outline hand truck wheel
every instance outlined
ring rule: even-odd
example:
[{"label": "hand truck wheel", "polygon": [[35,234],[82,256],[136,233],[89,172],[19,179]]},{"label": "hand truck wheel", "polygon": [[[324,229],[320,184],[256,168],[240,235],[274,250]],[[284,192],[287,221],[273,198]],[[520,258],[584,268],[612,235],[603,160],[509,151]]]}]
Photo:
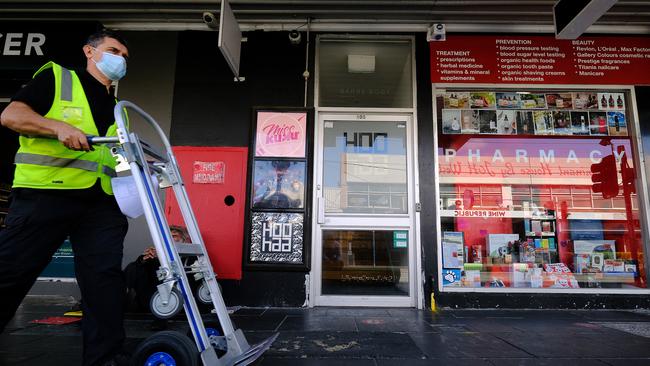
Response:
[{"label": "hand truck wheel", "polygon": [[144,340],[135,350],[132,359],[131,364],[135,366],[199,366],[197,347],[189,338],[179,332],[171,331],[163,331],[155,334]]},{"label": "hand truck wheel", "polygon": [[202,281],[197,291],[197,298],[202,304],[206,304],[207,305],[212,304],[212,300],[211,298],[209,289],[205,281]]},{"label": "hand truck wheel", "polygon": [[[203,280],[199,286],[196,292],[196,297],[199,302],[205,305],[212,305],[212,297],[211,299],[209,288],[206,282]],[[217,283],[220,292],[223,293],[221,286],[221,284]]]},{"label": "hand truck wheel", "polygon": [[[210,338],[210,342],[219,357],[226,353],[228,348],[226,340],[221,326],[218,321],[205,321],[204,326],[207,334]],[[187,334],[188,338],[193,339],[193,337],[191,329],[188,329]]]},{"label": "hand truck wheel", "polygon": [[181,296],[178,290],[174,288],[170,293],[169,300],[165,303],[159,291],[156,291],[151,298],[150,303],[150,309],[154,315],[158,318],[163,319],[168,319],[173,317],[178,314],[182,307],[182,303]]}]

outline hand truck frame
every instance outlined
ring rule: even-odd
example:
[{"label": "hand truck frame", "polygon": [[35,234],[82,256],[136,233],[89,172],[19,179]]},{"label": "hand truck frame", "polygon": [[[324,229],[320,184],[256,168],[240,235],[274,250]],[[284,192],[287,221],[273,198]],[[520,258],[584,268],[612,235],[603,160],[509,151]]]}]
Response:
[{"label": "hand truck frame", "polygon": [[[258,359],[271,345],[278,335],[277,333],[258,344],[253,346],[249,345],[242,331],[234,328],[220,290],[182,179],[178,165],[170,144],[165,134],[153,118],[138,106],[128,101],[121,101],[116,104],[114,111],[115,121],[117,125],[117,137],[91,137],[91,143],[112,143],[111,152],[122,157],[128,164],[135,183],[140,201],[160,264],[158,277],[161,282],[158,286],[157,300],[152,302],[152,306],[168,307],[172,304],[182,304],[202,363],[207,366],[247,365]],[[196,256],[198,265],[194,265],[192,270],[195,278],[203,281],[204,299],[206,287],[222,333],[217,335],[213,330],[208,334],[194,296],[180,254]],[[158,193],[158,187],[165,188],[171,187],[177,201],[192,243],[174,243]],[[164,153],[158,151],[129,130],[126,120],[126,109],[134,111],[154,129],[163,145]],[[151,357],[160,357],[162,361],[167,353],[150,348],[146,351],[151,353]],[[177,336],[164,338],[162,343],[180,343]],[[160,183],[151,181],[152,176],[160,180]],[[222,351],[218,355],[215,346]]]}]

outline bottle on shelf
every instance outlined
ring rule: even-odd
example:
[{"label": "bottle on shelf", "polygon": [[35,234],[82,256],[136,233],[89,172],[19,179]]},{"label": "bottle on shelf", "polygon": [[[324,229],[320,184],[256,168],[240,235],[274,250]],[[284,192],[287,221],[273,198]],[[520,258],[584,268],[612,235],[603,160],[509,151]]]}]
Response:
[{"label": "bottle on shelf", "polygon": [[616,101],[617,107],[617,108],[622,109],[624,105],[623,106],[623,101],[620,95],[619,95]]},{"label": "bottle on shelf", "polygon": [[601,102],[601,107],[603,108],[607,108],[607,100],[604,95],[603,95],[600,102]]},{"label": "bottle on shelf", "polygon": [[610,108],[614,108],[615,106],[615,102],[613,96],[610,94],[608,101],[608,105]]},{"label": "bottle on shelf", "polygon": [[585,132],[586,130],[586,125],[584,116],[581,115],[580,118],[581,128],[581,132]]}]

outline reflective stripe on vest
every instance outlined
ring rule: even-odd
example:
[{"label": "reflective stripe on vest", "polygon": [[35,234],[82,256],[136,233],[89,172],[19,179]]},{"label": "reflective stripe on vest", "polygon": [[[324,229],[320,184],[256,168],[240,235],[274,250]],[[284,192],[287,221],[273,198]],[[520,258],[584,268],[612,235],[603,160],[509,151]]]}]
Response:
[{"label": "reflective stripe on vest", "polygon": [[72,102],[72,76],[70,71],[64,67],[61,67],[61,91],[60,100],[65,101]]},{"label": "reflective stripe on vest", "polygon": [[117,174],[115,170],[108,166],[103,166],[102,169],[102,173],[112,178],[117,177]]},{"label": "reflective stripe on vest", "polygon": [[87,171],[96,172],[99,166],[96,162],[84,160],[53,157],[45,155],[26,153],[17,153],[15,157],[15,164],[27,164],[48,166],[53,167],[82,169]]}]

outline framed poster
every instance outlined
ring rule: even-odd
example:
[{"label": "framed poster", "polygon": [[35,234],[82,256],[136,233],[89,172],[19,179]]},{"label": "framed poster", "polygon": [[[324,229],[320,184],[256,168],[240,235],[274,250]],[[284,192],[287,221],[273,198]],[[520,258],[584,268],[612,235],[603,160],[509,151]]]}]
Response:
[{"label": "framed poster", "polygon": [[278,264],[297,264],[302,265],[304,260],[304,245],[303,241],[304,233],[304,215],[296,213],[262,212],[258,212],[251,215],[251,239],[249,257],[250,262],[280,263]]},{"label": "framed poster", "polygon": [[255,157],[305,158],[306,148],[307,112],[292,112],[258,111],[256,119]]},{"label": "framed poster", "polygon": [[254,166],[252,192],[252,208],[259,208],[276,209],[297,208],[304,208],[305,198],[305,161],[273,160],[256,160]]},{"label": "framed poster", "polygon": [[284,108],[274,107],[254,109],[252,119],[250,159],[248,177],[249,187],[247,201],[246,245],[244,256],[244,265],[247,269],[309,271],[311,227],[311,172],[313,121],[312,109],[300,108]]}]

